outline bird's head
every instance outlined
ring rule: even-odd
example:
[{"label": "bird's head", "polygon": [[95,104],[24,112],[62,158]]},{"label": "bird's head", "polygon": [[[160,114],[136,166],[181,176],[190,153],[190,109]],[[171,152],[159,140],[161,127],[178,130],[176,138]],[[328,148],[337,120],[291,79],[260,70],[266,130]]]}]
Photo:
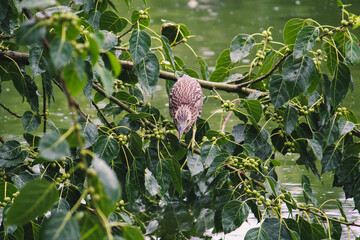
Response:
[{"label": "bird's head", "polygon": [[182,106],[176,111],[175,116],[175,122],[177,129],[179,133],[179,143],[181,140],[182,134],[187,132],[185,132],[186,129],[191,123],[192,116],[190,108],[187,106]]}]

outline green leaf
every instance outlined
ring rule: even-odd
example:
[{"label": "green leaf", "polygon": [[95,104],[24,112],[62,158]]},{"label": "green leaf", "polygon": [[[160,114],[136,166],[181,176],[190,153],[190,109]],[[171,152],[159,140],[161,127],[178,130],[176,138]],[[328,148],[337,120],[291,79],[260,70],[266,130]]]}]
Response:
[{"label": "green leaf", "polygon": [[261,104],[259,100],[251,99],[249,100],[243,100],[245,107],[245,108],[250,116],[251,117],[256,121],[256,124],[261,119],[262,111],[262,109]]},{"label": "green leaf", "polygon": [[17,158],[20,155],[21,151],[21,146],[19,142],[15,140],[10,140],[12,141],[5,142],[0,148],[0,158],[9,160]]},{"label": "green leaf", "polygon": [[300,217],[299,220],[300,235],[301,239],[311,239],[318,240],[325,239],[329,237],[325,232],[323,227],[320,225],[315,223],[311,224]]},{"label": "green leaf", "polygon": [[[179,195],[182,195],[183,191],[182,182],[182,176],[181,167],[179,163],[179,162],[174,159],[169,159],[168,161],[171,173],[171,180],[177,191]],[[172,154],[174,154],[173,151]]]},{"label": "green leaf", "polygon": [[193,223],[193,219],[189,212],[188,208],[184,206],[174,202],[173,204],[168,204],[163,215],[163,220],[162,218],[161,226],[163,226],[166,233],[169,234],[175,233],[179,231],[184,231],[182,232],[190,231],[192,227]]},{"label": "green leaf", "polygon": [[360,174],[360,167],[359,162],[360,164],[360,158],[356,156],[352,156],[345,158],[341,163],[341,167],[336,171],[336,175],[338,176],[339,183],[342,184],[353,182]]},{"label": "green leaf", "polygon": [[62,72],[65,83],[70,95],[74,96],[82,92],[86,84],[86,75],[83,69],[79,64],[73,63],[74,64],[69,64],[64,67]]},{"label": "green leaf", "polygon": [[46,72],[48,65],[46,60],[44,56],[44,48],[39,44],[33,44],[29,46],[29,61],[31,69],[33,73],[33,77],[35,77],[45,72]]},{"label": "green leaf", "polygon": [[89,47],[90,52],[91,64],[94,65],[97,63],[100,53],[100,49],[98,41],[95,38],[95,34],[91,34],[87,36],[87,40],[88,40],[90,46]]},{"label": "green leaf", "polygon": [[13,184],[2,179],[0,179],[0,201],[3,202],[7,202],[3,199],[6,197],[12,196],[12,195],[18,191],[18,190]]},{"label": "green leaf", "polygon": [[52,61],[54,65],[57,69],[61,68],[66,65],[69,61],[72,55],[73,49],[72,45],[67,41],[60,38],[56,38],[51,42],[50,49],[50,56]]},{"label": "green leaf", "polygon": [[300,30],[304,28],[305,25],[307,25],[306,20],[297,18],[296,18],[289,20],[285,25],[285,26],[283,30],[283,37],[286,44],[289,45],[290,50],[293,50],[296,40],[298,34]]},{"label": "green leaf", "polygon": [[68,144],[65,139],[65,138],[59,135],[58,133],[54,132],[47,132],[41,139],[39,147],[40,152],[40,156],[50,161],[59,160],[64,157],[70,155],[70,150]]},{"label": "green leaf", "polygon": [[130,50],[131,55],[133,60],[135,64],[137,64],[141,62],[148,52],[151,46],[151,38],[149,34],[144,31],[135,29],[133,31],[129,40]]},{"label": "green leaf", "polygon": [[264,184],[265,186],[266,191],[273,194],[275,196],[279,195],[281,193],[280,188],[278,183],[273,177],[269,176],[270,177],[266,177],[266,180]]},{"label": "green leaf", "polygon": [[201,236],[202,235],[203,235],[205,231],[210,229],[214,227],[214,218],[215,214],[213,210],[207,208],[203,208],[205,209],[202,209],[198,217],[195,225],[196,233]]},{"label": "green leaf", "polygon": [[178,24],[168,23],[164,23],[161,27],[161,34],[165,36],[169,40],[170,44],[181,41],[182,40],[190,35],[190,33],[184,24]]},{"label": "green leaf", "polygon": [[244,240],[269,240],[269,238],[267,234],[264,230],[264,229],[257,227],[258,228],[253,228],[247,231],[246,235],[245,236]]},{"label": "green leaf", "polygon": [[145,239],[141,232],[137,227],[129,226],[124,226],[123,228],[122,226],[123,233],[123,237],[127,240],[145,240]]},{"label": "green leaf", "polygon": [[118,141],[113,138],[112,136],[108,135],[101,135],[96,141],[93,146],[93,151],[102,159],[109,163],[111,162],[111,160],[115,159],[119,153],[120,149],[120,147]]},{"label": "green leaf", "polygon": [[101,29],[109,31],[111,31],[116,34],[117,33],[121,32],[127,25],[128,23],[125,18],[120,17],[115,14],[115,13],[111,11],[107,11],[103,13],[102,12],[99,25]]},{"label": "green leaf", "polygon": [[312,48],[315,44],[316,42],[315,40],[319,37],[320,31],[318,27],[310,26],[306,26],[300,30],[297,36],[293,52],[293,55],[295,59],[300,58],[306,55]]},{"label": "green leaf", "polygon": [[275,108],[278,108],[282,106],[287,102],[288,102],[290,98],[286,88],[284,76],[277,74],[275,74],[271,76],[269,86],[269,94],[272,102]]},{"label": "green leaf", "polygon": [[150,194],[152,196],[157,196],[155,195],[159,193],[160,187],[157,181],[150,170],[146,168],[145,171],[145,175],[144,179],[145,183],[144,184],[146,189]]},{"label": "green leaf", "polygon": [[243,223],[248,217],[249,213],[249,209],[245,202],[242,202],[238,200],[232,200],[225,205],[222,211],[222,223],[224,231],[224,233],[228,233],[233,231],[240,227]]},{"label": "green leaf", "polygon": [[308,139],[308,143],[313,153],[317,160],[321,160],[323,157],[323,153],[322,155],[323,151],[322,148],[319,142],[313,139]]},{"label": "green leaf", "polygon": [[39,240],[59,240],[61,239],[76,240],[80,238],[80,231],[78,223],[71,215],[72,214],[68,212],[61,211],[57,212],[53,212],[48,220],[44,224],[41,229],[39,235]]},{"label": "green leaf", "polygon": [[22,0],[20,4],[20,8],[28,8],[32,9],[37,8],[42,8],[42,9],[52,5],[56,5],[56,0]]},{"label": "green leaf", "polygon": [[23,45],[30,45],[34,43],[39,42],[41,39],[45,37],[46,33],[47,30],[45,25],[41,22],[40,22],[33,20],[28,20],[24,22],[23,22],[19,29],[16,32],[16,40],[18,44]]},{"label": "green leaf", "polygon": [[310,200],[316,207],[317,203],[317,200],[315,196],[312,191],[310,184],[310,180],[306,175],[302,174],[302,180],[303,194],[306,204],[308,204]]},{"label": "green leaf", "polygon": [[26,111],[23,115],[22,119],[22,123],[24,128],[25,133],[27,132],[31,132],[36,130],[40,125],[41,124],[41,120],[40,116],[32,114],[34,113],[30,111]]},{"label": "green leaf", "polygon": [[92,162],[92,166],[96,173],[108,198],[110,199],[110,202],[113,206],[121,197],[121,187],[119,184],[119,182],[115,173],[106,163],[106,162],[99,158],[95,157]]},{"label": "green leaf", "polygon": [[223,82],[228,76],[229,78],[230,72],[230,70],[226,68],[222,67],[216,69],[215,70],[210,76],[210,81],[213,82]]},{"label": "green leaf", "polygon": [[321,161],[322,163],[322,173],[324,173],[332,170],[336,168],[339,164],[341,160],[342,156],[341,151],[333,145],[329,145],[331,146],[327,146],[324,150],[323,157]]},{"label": "green leaf", "polygon": [[98,11],[97,10],[89,12],[88,17],[87,15],[87,20],[90,25],[95,29],[99,28],[99,24],[101,16],[101,13]]},{"label": "green leaf", "polygon": [[159,75],[159,63],[155,54],[148,52],[135,66],[135,70],[136,74],[138,77],[140,85],[140,87],[147,95],[151,95],[155,92],[158,81]]},{"label": "green leaf", "polygon": [[101,226],[101,222],[99,221],[98,217],[93,214],[86,212],[84,216],[80,219],[79,223],[80,227],[80,236],[81,234],[80,240],[95,240],[104,239],[105,235],[104,231]]},{"label": "green leaf", "polygon": [[256,43],[255,39],[251,36],[246,34],[238,34],[232,41],[230,45],[230,56],[232,63],[236,63],[245,57],[249,55],[252,48],[255,44]]},{"label": "green leaf", "polygon": [[202,79],[209,81],[209,73],[208,66],[206,62],[203,57],[198,56],[197,58],[200,65],[201,75]]},{"label": "green leaf", "polygon": [[107,52],[106,53],[106,54],[111,65],[111,69],[113,76],[119,76],[121,72],[121,65],[114,53],[113,53],[109,51]]},{"label": "green leaf", "polygon": [[336,108],[344,98],[346,95],[348,91],[351,81],[351,77],[349,68],[344,64],[340,62],[339,63],[336,68],[334,73],[334,77],[331,82],[330,91],[330,96],[332,104],[333,107]]},{"label": "green leaf", "polygon": [[97,75],[100,79],[103,86],[105,90],[106,95],[109,96],[112,94],[113,90],[113,80],[114,78],[109,70],[104,67],[102,67],[99,65],[97,65],[95,69],[95,75]]},{"label": "green leaf", "polygon": [[[106,50],[110,50],[114,48],[118,43],[118,38],[113,32],[105,31],[107,30],[102,30],[101,29],[100,34],[102,34],[104,38],[104,42],[102,48],[102,49]],[[107,54],[110,53],[115,54],[109,51],[105,53]],[[117,76],[116,74],[115,76]]]},{"label": "green leaf", "polygon": [[10,208],[7,217],[7,223],[11,225],[20,225],[24,224],[28,222],[36,217],[41,215],[48,211],[58,199],[58,192],[53,184],[43,180],[38,179],[29,182],[22,188],[19,195],[15,200],[13,204]]},{"label": "green leaf", "polygon": [[292,239],[290,232],[285,225],[282,224],[279,219],[269,217],[265,219],[261,225],[261,226],[263,229],[267,234],[270,240],[271,239]]},{"label": "green leaf", "polygon": [[221,68],[222,67],[227,68],[231,68],[232,64],[232,62],[230,56],[230,49],[225,49],[220,55],[217,60],[216,63],[215,69]]},{"label": "green leaf", "polygon": [[298,120],[298,113],[296,109],[289,104],[285,111],[283,119],[284,129],[286,134],[289,135],[290,135],[295,128],[297,124]]},{"label": "green leaf", "polygon": [[221,153],[215,157],[210,166],[206,175],[207,177],[212,175],[213,174],[217,172],[217,171],[228,158],[229,158],[230,154],[227,152],[225,153]]},{"label": "green leaf", "polygon": [[324,42],[323,47],[325,54],[326,52],[327,59],[327,63],[326,61],[327,68],[331,75],[333,75],[338,64],[340,60],[340,55],[337,49],[331,44],[327,42]]},{"label": "green leaf", "polygon": [[293,57],[288,57],[285,62],[283,68],[283,72],[285,84],[290,98],[293,98],[305,92],[311,84],[312,81],[316,81],[320,76],[318,72],[312,59],[308,57],[301,58],[297,59],[291,58]]},{"label": "green leaf", "polygon": [[79,117],[78,122],[81,126],[81,133],[84,137],[86,141],[85,140],[84,148],[88,148],[93,145],[98,137],[98,131],[97,126],[87,120],[85,120]]},{"label": "green leaf", "polygon": [[202,163],[200,155],[194,154],[193,154],[189,152],[187,156],[187,161],[186,163],[188,167],[192,177],[202,172],[204,169],[203,163]]},{"label": "green leaf", "polygon": [[345,48],[346,58],[350,63],[354,65],[359,61],[360,55],[360,48],[357,42],[356,42],[352,39],[350,39],[350,40],[346,42]]},{"label": "green leaf", "polygon": [[338,125],[339,129],[340,136],[341,136],[350,132],[355,128],[355,124],[353,122],[347,121],[346,122],[345,118],[341,118],[339,121]]},{"label": "green leaf", "polygon": [[219,147],[216,145],[212,143],[207,141],[202,144],[200,153],[201,161],[204,167],[204,168],[208,168],[212,163],[215,157],[220,154],[221,151]]},{"label": "green leaf", "polygon": [[171,47],[169,43],[169,41],[165,36],[161,36],[162,45],[165,53],[166,60],[169,61],[170,64],[174,70],[176,69],[175,65],[173,52]]}]

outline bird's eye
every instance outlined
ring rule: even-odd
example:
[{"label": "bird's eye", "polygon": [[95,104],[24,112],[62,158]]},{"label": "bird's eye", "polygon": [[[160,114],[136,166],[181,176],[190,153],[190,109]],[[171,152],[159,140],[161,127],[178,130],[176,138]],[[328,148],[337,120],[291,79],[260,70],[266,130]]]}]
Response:
[{"label": "bird's eye", "polygon": [[190,123],[188,122],[191,120],[187,119],[186,123]]}]

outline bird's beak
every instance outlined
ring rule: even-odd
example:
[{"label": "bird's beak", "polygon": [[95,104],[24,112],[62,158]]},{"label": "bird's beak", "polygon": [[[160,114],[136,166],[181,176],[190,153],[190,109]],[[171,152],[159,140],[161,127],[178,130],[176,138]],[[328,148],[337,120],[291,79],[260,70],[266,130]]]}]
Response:
[{"label": "bird's beak", "polygon": [[184,126],[180,126],[178,127],[179,139],[179,144],[181,142],[181,138],[185,129],[185,127]]}]

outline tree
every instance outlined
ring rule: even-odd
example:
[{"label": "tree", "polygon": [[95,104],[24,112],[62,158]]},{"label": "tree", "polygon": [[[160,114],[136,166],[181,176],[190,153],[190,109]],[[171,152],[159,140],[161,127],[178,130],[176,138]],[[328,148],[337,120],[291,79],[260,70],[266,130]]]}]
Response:
[{"label": "tree", "polygon": [[[9,0],[0,4],[0,76],[1,82],[11,81],[23,99],[27,101],[30,108],[20,116],[4,103],[0,104],[5,110],[22,120],[26,145],[14,140],[1,139],[0,154],[0,205],[3,209],[1,236],[5,239],[106,239],[144,239],[144,235],[165,239],[203,237],[206,230],[229,233],[238,228],[253,213],[261,225],[248,231],[244,239],[340,239],[343,225],[349,228],[360,227],[357,222],[347,221],[340,201],[336,200],[340,218],[328,217],[313,194],[308,176],[302,175],[302,185],[305,202],[299,204],[286,189],[278,183],[276,172],[285,154],[291,153],[298,158],[296,163],[309,169],[318,177],[325,172],[333,172],[334,186],[343,188],[347,198],[353,198],[356,210],[360,209],[359,131],[357,127],[358,122],[353,112],[340,106],[352,85],[350,66],[358,63],[360,54],[359,39],[350,31],[360,26],[360,17],[347,11],[345,5],[337,1],[343,17],[339,26],[325,26],[311,19],[291,19],[284,26],[284,42],[273,42],[270,28],[260,33],[237,35],[219,57],[214,72],[209,72],[206,61],[194,53],[199,63],[200,72],[187,68],[183,60],[174,55],[177,45],[183,44],[191,48],[186,41],[192,37],[184,24],[164,23],[159,33],[150,27],[149,9],[132,11],[131,20],[118,15],[111,0],[71,1],[66,5],[53,7],[57,1]],[[239,121],[229,133],[211,128],[204,118],[197,121],[196,139],[198,144],[193,153],[186,149],[191,133],[179,144],[173,123],[161,115],[156,107],[144,102],[144,96],[153,94],[160,78],[165,79],[168,91],[181,74],[187,74],[197,79],[203,88],[212,90],[210,97],[216,98],[225,114],[234,113]],[[56,98],[53,88],[59,88],[66,98],[73,124],[65,128],[57,127],[48,111],[52,99]],[[97,110],[98,125],[89,117],[76,100],[78,94],[84,94]],[[249,55],[253,59],[245,72],[240,70],[241,60]],[[226,100],[220,96],[222,91],[238,93],[238,99]],[[110,115],[122,117],[119,123],[110,122]],[[282,215],[281,209],[286,206],[291,216]],[[97,106],[100,101],[108,102],[104,109]],[[42,135],[33,134],[42,124]],[[131,8],[131,1],[125,1],[126,7]]]}]

